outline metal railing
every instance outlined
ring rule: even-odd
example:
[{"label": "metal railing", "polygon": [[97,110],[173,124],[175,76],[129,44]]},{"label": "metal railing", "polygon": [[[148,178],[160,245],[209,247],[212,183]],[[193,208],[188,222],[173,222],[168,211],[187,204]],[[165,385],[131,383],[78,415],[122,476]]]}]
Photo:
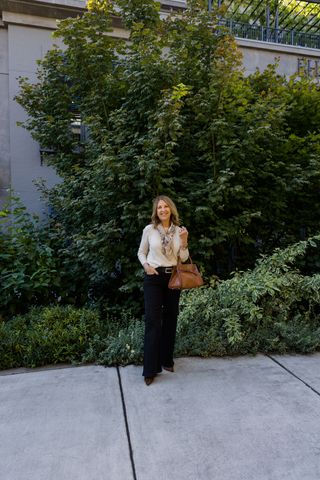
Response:
[{"label": "metal railing", "polygon": [[278,29],[257,25],[253,25],[240,22],[229,19],[221,19],[219,24],[227,27],[234,36],[239,38],[255,40],[297,46],[306,47],[316,49],[320,49],[320,35],[306,33],[293,30]]}]

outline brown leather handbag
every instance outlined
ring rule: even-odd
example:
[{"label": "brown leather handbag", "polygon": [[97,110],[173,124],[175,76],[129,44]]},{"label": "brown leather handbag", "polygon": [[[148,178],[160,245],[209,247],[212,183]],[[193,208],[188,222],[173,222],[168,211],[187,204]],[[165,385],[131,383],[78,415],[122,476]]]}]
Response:
[{"label": "brown leather handbag", "polygon": [[189,258],[191,263],[183,264],[179,256],[177,266],[173,267],[173,270],[169,281],[168,288],[173,289],[186,289],[197,288],[203,285],[204,283],[200,273],[196,265],[192,261],[190,255]]}]

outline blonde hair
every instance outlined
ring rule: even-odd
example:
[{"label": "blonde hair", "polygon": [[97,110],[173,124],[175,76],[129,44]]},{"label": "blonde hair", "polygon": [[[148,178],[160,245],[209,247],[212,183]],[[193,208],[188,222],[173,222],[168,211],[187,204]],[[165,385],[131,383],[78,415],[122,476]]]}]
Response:
[{"label": "blonde hair", "polygon": [[179,216],[176,205],[174,203],[168,196],[162,195],[158,195],[153,201],[153,208],[152,210],[151,221],[154,227],[161,223],[161,222],[157,214],[157,208],[158,204],[161,200],[165,202],[169,207],[171,211],[170,222],[177,226],[181,225],[180,224]]}]

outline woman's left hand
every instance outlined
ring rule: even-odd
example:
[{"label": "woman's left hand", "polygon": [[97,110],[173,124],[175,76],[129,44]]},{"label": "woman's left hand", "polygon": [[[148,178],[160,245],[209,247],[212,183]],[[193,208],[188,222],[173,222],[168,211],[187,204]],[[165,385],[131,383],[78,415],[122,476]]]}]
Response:
[{"label": "woman's left hand", "polygon": [[186,247],[188,243],[188,232],[186,228],[181,226],[179,234],[180,237],[181,247]]}]

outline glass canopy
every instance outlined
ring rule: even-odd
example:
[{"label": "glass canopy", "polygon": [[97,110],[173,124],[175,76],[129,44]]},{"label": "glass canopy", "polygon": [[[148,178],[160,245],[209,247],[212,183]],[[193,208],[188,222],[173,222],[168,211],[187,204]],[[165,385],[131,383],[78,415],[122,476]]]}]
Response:
[{"label": "glass canopy", "polygon": [[221,23],[229,27],[232,31],[234,35],[239,37],[272,42],[289,44],[314,48],[320,48],[320,0],[307,1],[293,0],[208,0],[209,9],[218,8]]}]

